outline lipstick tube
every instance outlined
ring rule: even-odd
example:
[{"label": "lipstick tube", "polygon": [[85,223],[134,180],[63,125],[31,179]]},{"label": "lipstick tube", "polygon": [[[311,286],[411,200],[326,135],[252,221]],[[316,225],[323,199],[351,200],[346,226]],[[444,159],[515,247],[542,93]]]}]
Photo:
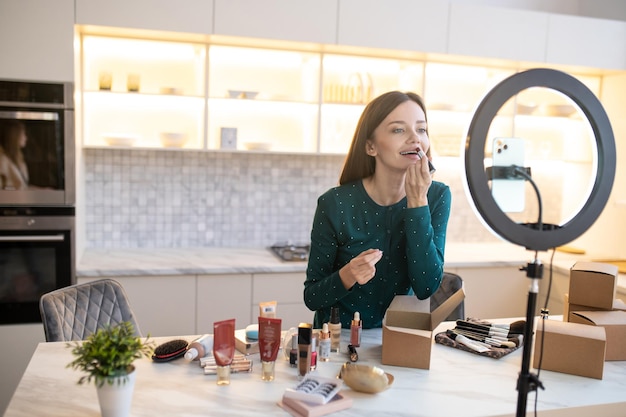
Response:
[{"label": "lipstick tube", "polygon": [[313,324],[307,323],[300,323],[298,327],[298,373],[300,377],[306,376],[310,370],[311,360],[312,325]]}]

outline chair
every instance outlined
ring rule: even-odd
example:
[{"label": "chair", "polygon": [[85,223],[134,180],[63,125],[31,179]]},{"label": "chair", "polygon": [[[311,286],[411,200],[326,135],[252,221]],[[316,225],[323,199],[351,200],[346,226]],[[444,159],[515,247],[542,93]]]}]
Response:
[{"label": "chair", "polygon": [[41,296],[39,306],[47,342],[83,340],[100,328],[109,325],[115,325],[124,321],[130,321],[134,327],[136,336],[141,336],[140,329],[123,288],[117,281],[110,279],[101,279],[96,281],[73,285],[52,291]]},{"label": "chair", "polygon": [[[444,271],[441,284],[437,291],[430,297],[430,308],[432,312],[434,310],[456,292],[463,287],[463,280],[459,275]],[[446,319],[448,321],[453,321],[459,319],[465,319],[464,306],[464,301],[462,301],[450,314]]]}]

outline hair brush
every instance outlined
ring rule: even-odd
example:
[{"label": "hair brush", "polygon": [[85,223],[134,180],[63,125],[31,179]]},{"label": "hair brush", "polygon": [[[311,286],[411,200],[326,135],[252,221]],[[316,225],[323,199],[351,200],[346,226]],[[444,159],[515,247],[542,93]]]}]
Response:
[{"label": "hair brush", "polygon": [[165,362],[170,361],[183,356],[186,351],[189,343],[185,340],[179,339],[174,339],[161,344],[155,348],[152,356],[152,360],[159,362]]}]

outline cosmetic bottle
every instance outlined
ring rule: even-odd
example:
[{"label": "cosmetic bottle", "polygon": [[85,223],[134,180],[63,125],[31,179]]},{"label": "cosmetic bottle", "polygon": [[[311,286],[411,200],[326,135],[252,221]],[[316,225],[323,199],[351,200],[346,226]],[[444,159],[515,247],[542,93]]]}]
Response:
[{"label": "cosmetic bottle", "polygon": [[328,328],[328,323],[324,323],[322,329],[320,336],[319,347],[319,360],[325,362],[330,361],[330,347],[331,343],[330,334]]},{"label": "cosmetic bottle", "polygon": [[282,320],[278,318],[262,317],[258,317],[259,331],[259,338],[260,354],[262,370],[262,375],[261,379],[264,381],[273,381],[275,376],[275,363],[280,344],[281,326]]},{"label": "cosmetic bottle", "polygon": [[311,342],[311,354],[310,371],[314,371],[316,369],[317,365],[317,337],[315,331],[312,335]]},{"label": "cosmetic bottle", "polygon": [[213,335],[206,334],[194,340],[190,343],[186,352],[184,355],[185,359],[190,360],[199,360],[207,355],[212,352],[213,346]]},{"label": "cosmetic bottle", "polygon": [[298,335],[297,333],[293,335],[292,334],[291,343],[291,348],[289,354],[289,358],[290,366],[293,367],[297,367],[298,365]]},{"label": "cosmetic bottle", "polygon": [[298,375],[301,379],[306,376],[310,370],[311,362],[311,352],[312,330],[312,325],[309,323],[300,323],[298,327]]},{"label": "cosmetic bottle", "polygon": [[230,378],[231,370],[230,366],[233,360],[235,352],[235,319],[229,319],[214,323],[214,334],[213,355],[215,359],[217,367],[217,379],[216,383],[221,386],[230,384]]},{"label": "cosmetic bottle", "polygon": [[360,313],[355,311],[351,325],[351,329],[350,344],[355,347],[359,347],[361,338],[362,328],[362,323],[360,319]]},{"label": "cosmetic bottle", "polygon": [[341,324],[339,312],[339,307],[331,307],[331,316],[329,326],[331,341],[331,352],[339,353],[340,349],[341,329]]}]

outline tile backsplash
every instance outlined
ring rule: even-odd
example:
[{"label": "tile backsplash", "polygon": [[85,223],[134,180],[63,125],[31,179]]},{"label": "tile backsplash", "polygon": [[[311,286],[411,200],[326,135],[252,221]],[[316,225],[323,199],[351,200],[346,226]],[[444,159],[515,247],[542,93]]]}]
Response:
[{"label": "tile backsplash", "polygon": [[[308,242],[312,220],[318,196],[337,183],[344,157],[339,155],[310,155],[266,153],[179,151],[128,149],[84,149],[85,177],[86,247],[93,247],[260,247],[283,241]],[[448,231],[448,242],[481,242],[498,240],[477,218],[465,196],[463,175],[457,159],[441,158],[434,161],[437,168],[436,179],[450,185],[454,197]]]}]

